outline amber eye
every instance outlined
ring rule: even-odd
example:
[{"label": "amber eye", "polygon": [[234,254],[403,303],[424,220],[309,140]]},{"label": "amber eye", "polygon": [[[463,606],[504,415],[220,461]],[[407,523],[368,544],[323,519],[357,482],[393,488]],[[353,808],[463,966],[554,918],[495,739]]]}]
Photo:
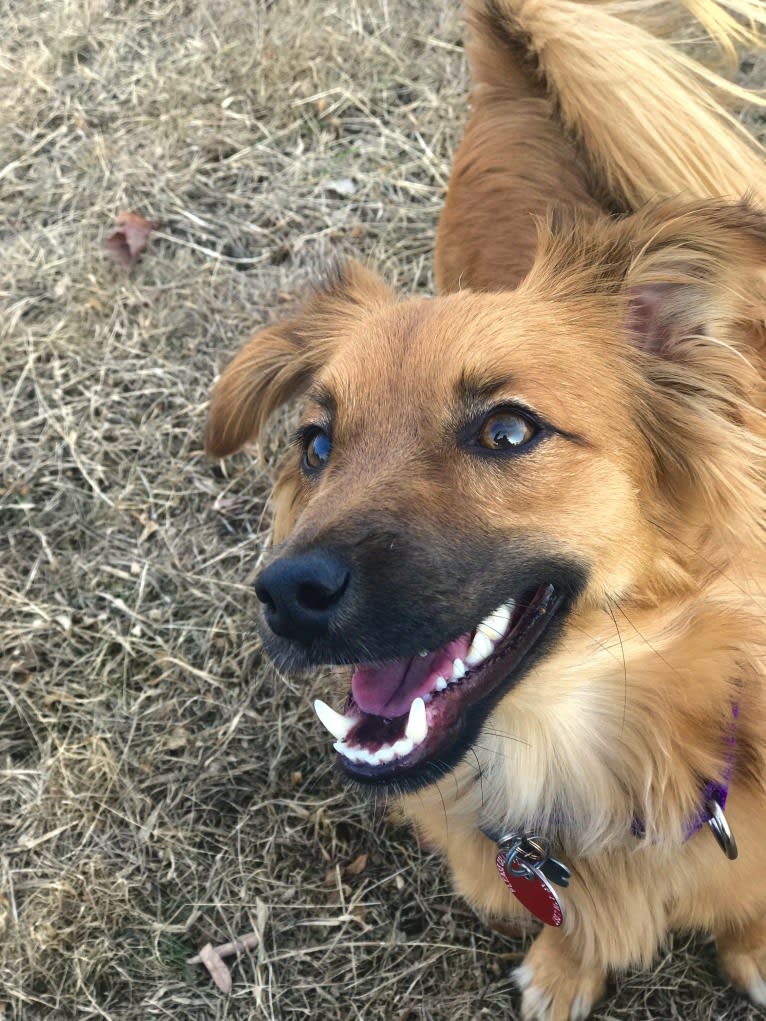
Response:
[{"label": "amber eye", "polygon": [[479,433],[479,442],[481,446],[489,450],[500,451],[512,451],[521,448],[537,435],[538,429],[534,424],[521,415],[510,411],[492,413],[484,422]]},{"label": "amber eye", "polygon": [[332,447],[332,443],[328,434],[317,427],[305,436],[304,443],[303,465],[307,471],[318,471],[324,468],[328,462]]}]

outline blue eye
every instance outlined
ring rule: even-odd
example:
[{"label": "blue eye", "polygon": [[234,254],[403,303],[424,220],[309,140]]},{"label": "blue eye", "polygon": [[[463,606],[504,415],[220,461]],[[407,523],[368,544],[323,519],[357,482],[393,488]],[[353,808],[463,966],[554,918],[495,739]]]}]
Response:
[{"label": "blue eye", "polygon": [[304,450],[303,459],[304,469],[308,471],[318,471],[324,468],[328,462],[332,446],[331,440],[327,433],[317,428],[308,434],[304,441]]},{"label": "blue eye", "polygon": [[521,415],[511,412],[496,412],[488,417],[484,422],[479,433],[479,442],[481,446],[489,450],[501,451],[518,449],[530,441],[538,432],[537,427]]}]

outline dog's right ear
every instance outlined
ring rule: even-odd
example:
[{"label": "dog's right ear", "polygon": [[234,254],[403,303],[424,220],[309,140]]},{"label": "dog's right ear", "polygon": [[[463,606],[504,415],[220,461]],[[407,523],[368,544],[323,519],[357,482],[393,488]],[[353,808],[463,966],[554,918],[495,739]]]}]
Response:
[{"label": "dog's right ear", "polygon": [[212,458],[221,458],[233,453],[249,442],[259,439],[270,415],[283,404],[306,389],[317,370],[326,363],[354,320],[360,320],[368,310],[395,301],[394,297],[380,278],[356,262],[350,262],[335,271],[309,298],[297,316],[261,330],[238,353],[224,371],[213,390],[207,428],[206,451]]}]

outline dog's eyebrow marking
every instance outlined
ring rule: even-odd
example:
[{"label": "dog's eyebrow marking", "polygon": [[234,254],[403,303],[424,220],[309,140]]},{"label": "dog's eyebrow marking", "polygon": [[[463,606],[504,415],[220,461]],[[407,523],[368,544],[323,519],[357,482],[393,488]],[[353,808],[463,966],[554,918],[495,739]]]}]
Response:
[{"label": "dog's eyebrow marking", "polygon": [[316,404],[326,412],[329,417],[334,417],[336,412],[337,404],[334,396],[328,388],[321,382],[315,382],[308,391],[307,396],[308,400]]},{"label": "dog's eyebrow marking", "polygon": [[479,373],[464,370],[455,386],[455,393],[458,400],[463,404],[469,407],[484,408],[490,400],[500,392],[506,391],[512,379],[507,376],[499,377],[484,376]]},{"label": "dog's eyebrow marking", "polygon": [[[471,415],[479,416],[487,413],[494,398],[500,395],[507,395],[509,387],[512,383],[512,376],[484,376],[480,373],[464,370],[454,389],[457,398]],[[531,408],[525,409],[534,417],[538,419],[540,424],[564,438],[581,446],[593,448],[593,443],[581,434],[571,432],[556,425],[548,419],[544,419]],[[520,411],[524,412],[524,405],[515,401],[511,403],[518,405]]]}]

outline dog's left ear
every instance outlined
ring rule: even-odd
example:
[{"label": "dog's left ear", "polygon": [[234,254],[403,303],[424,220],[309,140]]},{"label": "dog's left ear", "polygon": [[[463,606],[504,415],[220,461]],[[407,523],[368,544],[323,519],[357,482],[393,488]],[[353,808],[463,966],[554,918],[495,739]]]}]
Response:
[{"label": "dog's left ear", "polygon": [[210,457],[221,458],[235,452],[247,443],[259,439],[270,415],[282,405],[305,390],[315,374],[327,361],[350,327],[372,309],[394,301],[394,297],[380,278],[356,262],[350,262],[335,271],[310,296],[300,313],[294,317],[261,330],[238,353],[217,382],[212,395],[207,429],[206,450]]},{"label": "dog's left ear", "polygon": [[609,223],[572,220],[564,210],[554,210],[540,236],[538,258],[529,279],[552,298],[587,302],[591,314],[612,306],[613,297],[620,300],[625,333],[639,352],[669,361],[682,361],[690,338],[732,341],[737,351],[763,347],[763,322],[766,311],[766,214],[744,202],[665,200],[623,219]]},{"label": "dog's left ear", "polygon": [[763,320],[766,313],[766,215],[747,204],[706,203],[684,208],[671,216],[665,202],[656,208],[631,220],[632,252],[624,279],[628,300],[626,325],[629,336],[641,351],[673,361],[681,358],[684,343],[693,337],[723,340],[741,351],[763,348],[764,339]]},{"label": "dog's left ear", "polygon": [[763,424],[766,293],[766,214],[743,204],[710,203],[681,207],[674,215],[664,204],[620,226],[630,255],[619,290],[624,301],[624,328],[636,352],[637,421],[654,452],[659,494],[673,515],[705,514],[717,534],[762,534],[766,511],[763,482],[766,459],[766,437]]},{"label": "dog's left ear", "polygon": [[724,541],[750,534],[761,540],[766,519],[766,437],[763,420],[766,350],[766,214],[744,203],[665,201],[613,223],[566,222],[551,216],[543,234],[537,262],[525,284],[568,307],[570,317],[586,324],[590,334],[616,343],[615,352],[629,355],[621,370],[633,397],[633,418],[654,457],[654,517],[673,530],[679,520],[704,520],[711,534]]}]

